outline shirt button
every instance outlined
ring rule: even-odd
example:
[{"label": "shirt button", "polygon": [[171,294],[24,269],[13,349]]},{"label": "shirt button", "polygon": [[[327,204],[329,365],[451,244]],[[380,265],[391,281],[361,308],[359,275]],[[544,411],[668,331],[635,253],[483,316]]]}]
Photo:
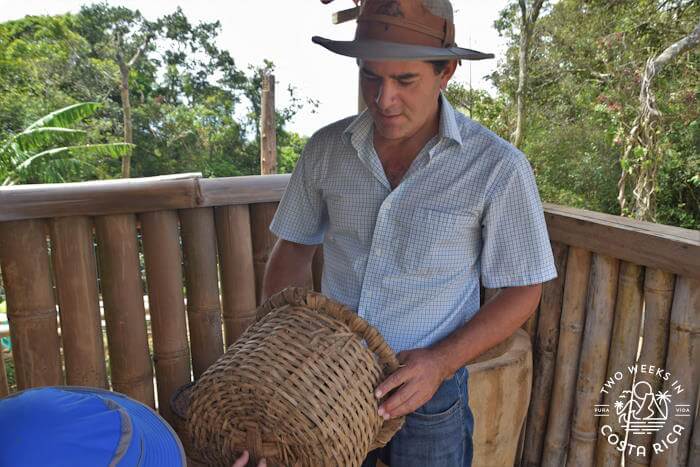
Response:
[{"label": "shirt button", "polygon": [[375,251],[376,256],[381,256],[382,254],[382,250],[380,248],[376,248]]},{"label": "shirt button", "polygon": [[387,211],[389,208],[390,210],[392,206],[391,203],[387,203],[385,207],[386,207]]}]

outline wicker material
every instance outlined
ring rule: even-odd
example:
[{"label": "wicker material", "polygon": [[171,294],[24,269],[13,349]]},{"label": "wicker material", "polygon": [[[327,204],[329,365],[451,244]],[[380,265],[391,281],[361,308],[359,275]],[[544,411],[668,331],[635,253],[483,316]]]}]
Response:
[{"label": "wicker material", "polygon": [[183,401],[191,391],[187,425],[191,457],[208,465],[229,467],[243,449],[249,449],[253,461],[265,457],[269,465],[302,466],[359,466],[368,452],[387,443],[403,423],[403,418],[385,421],[377,413],[378,403],[372,392],[386,376],[398,368],[397,358],[378,332],[350,309],[319,294],[298,288],[289,288],[271,298],[258,309],[256,321],[202,376],[192,390],[184,389],[173,403],[176,412],[183,413]]}]

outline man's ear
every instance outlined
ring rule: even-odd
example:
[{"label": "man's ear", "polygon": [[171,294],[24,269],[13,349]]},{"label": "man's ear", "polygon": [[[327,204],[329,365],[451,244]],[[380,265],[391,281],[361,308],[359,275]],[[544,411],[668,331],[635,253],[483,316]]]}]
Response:
[{"label": "man's ear", "polygon": [[452,77],[456,71],[458,60],[449,60],[447,66],[442,70],[441,77],[441,89],[446,89],[449,81]]}]

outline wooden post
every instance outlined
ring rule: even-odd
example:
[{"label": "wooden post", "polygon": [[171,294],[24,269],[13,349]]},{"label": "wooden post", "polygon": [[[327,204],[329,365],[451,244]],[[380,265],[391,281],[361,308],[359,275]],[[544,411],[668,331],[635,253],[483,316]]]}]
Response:
[{"label": "wooden post", "polygon": [[529,467],[540,466],[543,442],[549,410],[557,349],[564,288],[567,254],[567,246],[560,243],[553,243],[552,245],[558,277],[544,284],[541,302],[539,307],[540,311],[533,358],[534,366],[532,397],[530,401],[525,434],[523,457],[520,465]]},{"label": "wooden post", "polygon": [[[670,315],[673,296],[675,276],[659,269],[647,268],[644,283],[644,299],[645,307],[643,336],[641,352],[638,360],[639,364],[651,365],[657,368],[663,368],[666,360],[666,354],[670,322]],[[653,435],[629,433],[629,443],[644,447],[644,455],[637,455],[637,449],[626,455],[626,466],[631,467],[641,467],[650,465]],[[662,388],[660,379],[648,373],[638,372],[635,381],[647,381],[655,394]]]},{"label": "wooden post", "polygon": [[61,365],[56,306],[52,288],[45,224],[43,220],[20,221],[0,223],[0,263],[7,300],[7,313],[10,329],[17,384],[19,390],[40,386],[62,385],[63,377]]},{"label": "wooden post", "polygon": [[[700,410],[696,414],[693,426],[694,426],[693,431],[690,448],[689,449],[688,466],[696,466],[700,465]],[[700,405],[700,398],[696,403],[696,407]]]},{"label": "wooden post", "polygon": [[260,130],[261,168],[261,174],[264,175],[277,173],[276,123],[275,112],[275,79],[273,74],[264,74],[262,80]]},{"label": "wooden post", "polygon": [[245,330],[255,320],[256,303],[255,274],[253,264],[253,250],[251,236],[250,216],[248,205],[219,206],[215,210],[215,215],[219,255],[221,266],[221,283],[223,303],[223,313],[226,347],[231,346]]},{"label": "wooden post", "polygon": [[276,211],[278,203],[258,203],[250,205],[250,217],[253,252],[253,263],[254,267],[257,303],[260,304],[262,288],[262,282],[267,261],[270,253],[277,239],[275,235],[269,230],[269,226]]},{"label": "wooden post", "polygon": [[[620,268],[615,314],[606,378],[610,378],[618,372],[622,374],[621,379],[615,379],[615,384],[610,387],[604,395],[604,404],[611,408],[621,395],[623,391],[632,389],[633,379],[634,374],[627,369],[635,364],[639,346],[640,328],[642,316],[643,278],[644,271],[642,267],[632,263],[622,262]],[[617,450],[617,446],[610,443],[599,431],[596,449],[596,466],[607,467],[619,467],[622,453]],[[602,422],[611,427],[613,432],[617,434],[621,439],[625,439],[625,427],[620,425],[612,409],[609,417],[604,417]]]},{"label": "wooden post", "polygon": [[148,289],[150,318],[153,342],[155,371],[157,383],[159,412],[172,425],[176,425],[178,421],[170,409],[170,399],[177,389],[190,382],[190,360],[187,336],[182,274],[182,263],[178,227],[178,218],[175,211],[157,211],[140,214]]},{"label": "wooden post", "polygon": [[324,261],[323,254],[323,247],[324,246],[320,245],[315,252],[312,262],[313,287],[315,291],[320,293],[322,288],[322,277]]},{"label": "wooden post", "polygon": [[61,330],[66,370],[66,384],[71,385],[107,388],[107,381],[103,335],[101,323],[97,278],[97,268],[95,255],[92,218],[85,216],[55,218],[50,222],[52,254],[61,324]]},{"label": "wooden post", "polygon": [[549,467],[559,467],[564,465],[569,439],[574,402],[580,350],[585,320],[585,313],[591,262],[591,255],[589,251],[570,246],[568,254],[558,348],[550,407],[541,465]]},{"label": "wooden post", "polygon": [[673,404],[688,404],[687,412],[680,414],[669,411],[665,430],[661,430],[656,433],[655,443],[663,443],[670,427],[680,427],[681,432],[676,443],[668,443],[663,452],[659,454],[653,454],[651,463],[652,467],[687,466],[688,456],[694,414],[696,413],[700,374],[700,280],[679,276],[676,281],[671,315],[668,348],[665,370],[670,373],[670,378],[664,381],[662,391],[671,393]]},{"label": "wooden post", "polygon": [[597,419],[594,415],[595,404],[600,404],[601,396],[600,390],[605,380],[616,298],[619,269],[619,260],[613,258],[594,254],[592,262],[586,311],[586,321],[581,352],[578,376],[576,387],[576,397],[569,449],[566,463],[567,467],[593,465],[597,427]]},{"label": "wooden post", "polygon": [[183,246],[187,295],[187,308],[193,371],[195,381],[223,352],[222,319],[218,283],[217,250],[213,208],[196,208],[179,211]]},{"label": "wooden post", "polygon": [[8,395],[9,393],[9,387],[5,365],[4,360],[4,353],[0,346],[0,399]]},{"label": "wooden post", "polygon": [[143,296],[144,296],[140,270],[135,216],[131,214],[99,216],[95,220],[97,234],[101,285],[107,331],[112,388],[117,392],[121,392],[151,407],[155,407],[155,401],[153,383],[153,373],[148,345]]}]

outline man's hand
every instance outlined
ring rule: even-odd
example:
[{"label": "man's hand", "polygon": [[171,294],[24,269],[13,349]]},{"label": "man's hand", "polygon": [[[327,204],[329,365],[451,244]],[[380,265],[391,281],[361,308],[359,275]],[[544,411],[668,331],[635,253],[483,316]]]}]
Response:
[{"label": "man's hand", "polygon": [[[241,456],[236,460],[232,466],[233,467],[244,467],[247,465],[249,458],[249,454],[247,450],[245,450]],[[266,467],[266,460],[262,458],[258,464],[258,467]]]},{"label": "man's hand", "polygon": [[437,353],[431,349],[414,349],[401,352],[397,355],[401,367],[380,384],[375,392],[375,396],[379,399],[393,389],[398,388],[379,408],[379,415],[383,416],[385,420],[406,415],[413,412],[430,400],[444,380],[449,376],[446,372]]}]

